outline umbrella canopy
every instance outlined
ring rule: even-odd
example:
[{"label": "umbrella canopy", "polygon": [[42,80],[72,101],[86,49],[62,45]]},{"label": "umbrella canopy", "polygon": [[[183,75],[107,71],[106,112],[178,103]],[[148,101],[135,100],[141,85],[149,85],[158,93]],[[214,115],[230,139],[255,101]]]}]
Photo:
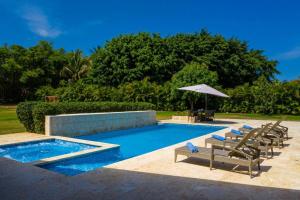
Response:
[{"label": "umbrella canopy", "polygon": [[[192,91],[200,93],[206,94],[205,99],[205,108],[207,111],[207,94],[213,95],[216,96],[225,97],[229,97],[229,96],[209,86],[205,84],[202,84],[198,85],[190,86],[178,88],[180,90]],[[193,106],[192,102],[191,105],[192,106]],[[193,109],[192,107],[191,109]]]},{"label": "umbrella canopy", "polygon": [[200,93],[209,94],[216,96],[225,97],[229,97],[229,96],[209,86],[205,84],[202,84],[198,85],[190,86],[179,88],[179,90],[181,90],[192,91]]}]

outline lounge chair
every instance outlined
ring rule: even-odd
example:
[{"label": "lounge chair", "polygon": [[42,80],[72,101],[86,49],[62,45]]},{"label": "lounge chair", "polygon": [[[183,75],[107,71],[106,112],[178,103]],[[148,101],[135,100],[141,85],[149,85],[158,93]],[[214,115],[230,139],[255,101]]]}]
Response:
[{"label": "lounge chair", "polygon": [[283,135],[284,137],[285,135],[285,139],[289,139],[288,134],[288,127],[283,126],[279,124],[278,124],[276,128],[275,127],[275,131],[278,131],[282,133]]},{"label": "lounge chair", "polygon": [[258,130],[256,129],[248,134],[237,143],[235,147],[231,147],[214,145],[210,148],[201,147],[197,147],[199,151],[194,153],[189,150],[186,146],[175,149],[175,163],[177,160],[177,155],[183,155],[189,157],[205,159],[210,161],[210,170],[212,170],[213,164],[215,162],[219,162],[238,165],[232,169],[234,169],[238,166],[247,166],[250,177],[252,177],[252,168],[257,165],[260,171],[260,150],[254,147],[256,145],[250,146],[246,144],[246,143],[251,136]]},{"label": "lounge chair", "polygon": [[[271,155],[273,158],[273,148],[272,141],[266,138],[264,138],[261,136],[264,131],[269,127],[267,126],[263,127],[265,128],[257,128],[257,132],[251,136],[247,142],[248,145],[252,145],[253,143],[258,144],[257,148],[264,152],[265,157],[268,158],[269,156],[269,151],[271,151]],[[216,138],[214,134],[213,137],[207,138],[205,141],[205,147],[207,147],[207,144],[222,146],[225,146],[234,147],[239,143],[240,139],[232,139],[220,137],[220,136],[217,137]],[[246,133],[245,135],[248,134],[250,133]]]},{"label": "lounge chair", "polygon": [[[245,128],[245,124],[244,126],[238,129],[238,132],[236,129],[235,131],[231,130],[230,132],[225,133],[225,137],[228,138],[232,139],[233,138],[237,139],[240,138],[244,137],[244,135],[248,133],[255,128],[250,127],[252,128]],[[273,123],[270,123],[263,125],[260,127],[264,127],[266,126],[270,127],[272,124]]]},{"label": "lounge chair", "polygon": [[[244,137],[246,133],[244,132],[233,130],[229,131],[231,132],[226,132],[225,134],[225,138],[230,138],[230,139],[234,138],[236,139]],[[248,134],[251,130],[248,132],[247,132]]]},{"label": "lounge chair", "polygon": [[238,129],[241,133],[246,134],[244,133],[249,133],[253,128],[254,130],[254,128],[248,125],[244,125],[244,126]]},{"label": "lounge chair", "polygon": [[272,125],[267,129],[266,130],[262,135],[264,138],[267,138],[272,141],[273,144],[278,144],[276,145],[280,148],[284,146],[283,142],[285,138],[284,139],[284,134],[281,132],[275,131],[277,130],[276,128],[279,124],[281,122],[276,123]]},{"label": "lounge chair", "polygon": [[[280,128],[278,128],[281,122],[281,120],[280,120],[275,123],[274,124],[270,123],[266,125],[262,125],[262,127],[268,126],[267,130],[266,128],[263,134],[262,132],[262,137],[267,138],[273,143],[271,144],[277,144],[278,148],[283,147],[283,142],[287,134],[287,132],[283,132],[278,130]],[[237,139],[243,137],[245,133],[238,134],[231,132],[227,132],[229,133],[225,133],[225,137],[230,139],[235,138]],[[285,130],[287,130],[286,128]]]},{"label": "lounge chair", "polygon": [[278,135],[282,138],[284,139],[288,139],[288,127],[286,127],[279,124],[283,121],[279,120],[275,123],[271,125],[273,125],[270,131],[269,131],[272,135],[272,133]]},{"label": "lounge chair", "polygon": [[[280,134],[282,138],[287,139],[288,139],[288,127],[286,127],[279,124],[283,121],[281,120],[279,120],[274,124],[271,123],[270,126],[270,128],[272,124],[273,125],[272,127],[272,131],[270,132],[275,132],[276,134]],[[250,132],[251,129],[247,128],[245,128],[245,124],[244,126],[238,129],[238,130],[244,134]],[[266,125],[262,125],[263,128]]]}]

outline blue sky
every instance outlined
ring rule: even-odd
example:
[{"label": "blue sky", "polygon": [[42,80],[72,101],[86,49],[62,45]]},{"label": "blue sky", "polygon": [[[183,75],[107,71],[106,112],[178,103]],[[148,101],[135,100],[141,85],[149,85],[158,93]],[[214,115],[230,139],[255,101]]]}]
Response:
[{"label": "blue sky", "polygon": [[105,1],[89,0],[82,1],[70,0],[45,0],[34,1],[0,0],[0,44],[19,44],[27,47],[35,44],[40,40],[48,40],[54,43],[55,47],[62,47],[68,50],[81,49],[88,54],[92,48],[103,45],[106,41],[120,34],[143,32],[151,32],[160,33],[163,37],[177,33],[193,33],[205,28],[213,34],[221,34],[228,38],[233,36],[250,43],[250,48],[265,50],[265,55],[279,61],[278,69],[282,73],[277,77],[282,80],[290,80],[300,77],[300,1],[294,0],[253,0],[249,1],[235,0],[184,0],[150,0],[146,1],[140,0],[109,0]]}]

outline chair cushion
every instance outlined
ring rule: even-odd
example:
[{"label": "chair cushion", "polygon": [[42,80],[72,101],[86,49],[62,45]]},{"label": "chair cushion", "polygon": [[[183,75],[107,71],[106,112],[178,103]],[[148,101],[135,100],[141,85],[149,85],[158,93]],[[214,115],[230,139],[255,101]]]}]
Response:
[{"label": "chair cushion", "polygon": [[212,138],[222,141],[223,141],[227,138],[217,135],[213,134],[215,135],[212,135]]},{"label": "chair cushion", "polygon": [[240,131],[232,129],[231,132],[237,135],[243,135]]},{"label": "chair cushion", "polygon": [[252,129],[254,128],[248,125],[244,125],[243,128],[251,130]]}]

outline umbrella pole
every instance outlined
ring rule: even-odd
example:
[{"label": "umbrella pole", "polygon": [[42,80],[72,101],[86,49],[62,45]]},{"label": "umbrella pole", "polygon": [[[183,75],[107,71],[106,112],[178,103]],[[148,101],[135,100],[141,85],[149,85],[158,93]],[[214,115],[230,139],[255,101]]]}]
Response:
[{"label": "umbrella pole", "polygon": [[190,110],[190,115],[191,117],[194,109],[193,108],[193,101],[190,97],[190,107],[191,105]]},{"label": "umbrella pole", "polygon": [[205,111],[207,111],[207,94],[205,94]]}]

